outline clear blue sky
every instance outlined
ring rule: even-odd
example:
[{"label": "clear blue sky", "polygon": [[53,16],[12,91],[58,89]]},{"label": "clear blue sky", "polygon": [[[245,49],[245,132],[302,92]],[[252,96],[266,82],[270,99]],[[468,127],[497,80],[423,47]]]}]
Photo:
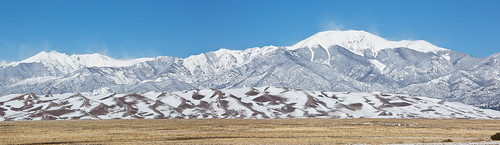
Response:
[{"label": "clear blue sky", "polygon": [[485,1],[479,0],[464,1],[454,0],[432,0],[428,1],[418,0],[411,1],[407,0],[381,1],[369,0],[351,0],[347,1],[269,0],[199,0],[195,1],[185,0],[173,1],[163,0],[159,1],[95,0],[0,0],[0,60],[13,61],[22,60],[43,50],[47,51],[54,50],[68,54],[101,53],[117,58],[153,57],[161,55],[182,57],[223,48],[234,49],[243,49],[268,45],[283,46],[292,45],[320,31],[335,29],[352,29],[368,31],[390,40],[413,39],[423,39],[436,45],[478,57],[483,57],[500,52],[500,1],[496,0]]}]

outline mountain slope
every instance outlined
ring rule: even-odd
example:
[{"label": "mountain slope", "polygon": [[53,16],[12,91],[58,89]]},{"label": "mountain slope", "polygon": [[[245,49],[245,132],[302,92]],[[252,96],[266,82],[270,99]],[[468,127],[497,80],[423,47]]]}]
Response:
[{"label": "mountain slope", "polygon": [[403,95],[376,93],[325,92],[321,91],[306,91],[275,87],[260,87],[256,88],[224,89],[207,89],[176,92],[153,92],[128,94],[106,93],[99,94],[85,93],[72,94],[72,93],[38,96],[32,93],[24,94],[13,94],[0,97],[0,120],[38,120],[83,119],[115,119],[156,118],[463,118],[486,119],[500,118],[500,112],[491,110],[477,108],[459,103],[448,102],[436,99]]},{"label": "mountain slope", "polygon": [[252,48],[244,50],[231,50],[223,49],[183,58],[160,56],[156,58],[149,58],[129,60],[117,60],[101,55],[68,55],[55,52],[45,52],[23,61],[11,63],[5,66],[0,66],[0,95],[33,92],[37,94],[53,94],[83,92],[114,92],[127,93],[157,91],[175,91],[204,88],[238,88],[254,86],[281,86],[291,88],[313,90],[367,92],[379,91],[424,96],[459,102],[489,108],[497,108],[500,103],[500,67],[498,62],[500,53],[494,54],[485,58],[476,58],[469,55],[438,47],[424,41],[389,41],[367,32],[359,31],[326,31],[317,34],[300,42],[293,46],[287,47],[268,46],[260,48]]}]

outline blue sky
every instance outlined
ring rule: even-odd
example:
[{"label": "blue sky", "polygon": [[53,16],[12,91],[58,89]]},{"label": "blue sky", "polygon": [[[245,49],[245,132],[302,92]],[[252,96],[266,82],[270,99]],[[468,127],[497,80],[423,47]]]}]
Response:
[{"label": "blue sky", "polygon": [[243,49],[268,45],[283,46],[292,45],[320,31],[337,29],[346,30],[365,30],[390,40],[413,39],[423,39],[441,47],[470,54],[477,57],[483,57],[500,52],[500,1],[495,0],[485,1],[436,0],[423,1],[396,0],[392,1],[354,0],[344,1],[270,0],[211,0],[147,1],[107,0],[42,0],[0,0],[0,60],[13,61],[21,60],[43,51],[54,50],[69,54],[99,53],[122,59],[141,57],[167,56],[184,57],[222,48],[233,49]]}]

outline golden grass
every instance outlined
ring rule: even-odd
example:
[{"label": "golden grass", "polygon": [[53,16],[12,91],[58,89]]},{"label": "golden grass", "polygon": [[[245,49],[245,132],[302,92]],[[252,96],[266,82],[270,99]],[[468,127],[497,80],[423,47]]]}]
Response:
[{"label": "golden grass", "polygon": [[421,143],[440,142],[446,139],[451,139],[455,142],[475,142],[490,141],[489,137],[500,130],[500,120],[476,120],[454,119],[203,119],[199,120],[191,119],[167,119],[163,120],[92,120],[58,121],[36,121],[0,122],[0,143],[7,144],[38,144],[47,143],[78,144],[82,143],[89,144],[110,144],[137,143],[146,144],[150,143],[157,144],[329,144],[364,143],[377,144],[400,143]]}]

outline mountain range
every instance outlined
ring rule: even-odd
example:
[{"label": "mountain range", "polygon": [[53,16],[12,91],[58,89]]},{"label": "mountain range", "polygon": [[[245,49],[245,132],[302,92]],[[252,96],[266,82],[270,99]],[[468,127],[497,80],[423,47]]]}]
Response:
[{"label": "mountain range", "polygon": [[95,93],[121,93],[128,94],[153,91],[166,92],[199,89],[226,89],[271,86],[279,86],[294,89],[301,89],[313,91],[346,92],[384,92],[398,94],[409,94],[413,96],[423,96],[473,105],[483,108],[500,109],[500,52],[484,58],[479,58],[436,46],[423,40],[412,40],[390,41],[364,31],[348,30],[350,31],[328,31],[320,32],[292,46],[270,46],[251,48],[244,50],[233,50],[223,49],[183,58],[164,56],[124,60],[115,59],[100,54],[68,55],[54,51],[41,53],[24,60],[0,65],[0,95],[32,93],[37,94],[58,94],[84,92]]}]

